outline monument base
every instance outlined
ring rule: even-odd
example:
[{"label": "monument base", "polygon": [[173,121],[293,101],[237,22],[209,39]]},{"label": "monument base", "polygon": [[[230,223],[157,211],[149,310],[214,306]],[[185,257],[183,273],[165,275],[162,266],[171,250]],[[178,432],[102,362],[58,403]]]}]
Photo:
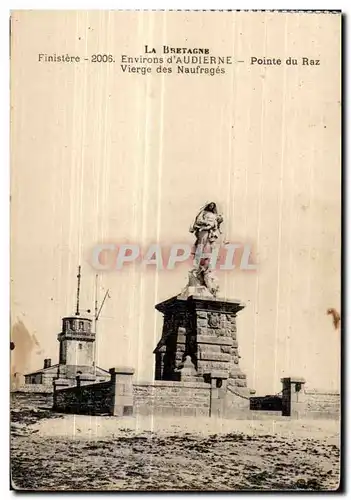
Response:
[{"label": "monument base", "polygon": [[239,354],[237,337],[236,314],[246,306],[238,300],[230,300],[212,296],[205,287],[194,286],[196,287],[188,287],[180,294],[155,306],[164,316],[162,337],[155,350],[155,380],[195,380],[218,384],[218,389],[224,385],[233,388],[241,393],[248,394],[246,376],[241,370],[239,364]]}]

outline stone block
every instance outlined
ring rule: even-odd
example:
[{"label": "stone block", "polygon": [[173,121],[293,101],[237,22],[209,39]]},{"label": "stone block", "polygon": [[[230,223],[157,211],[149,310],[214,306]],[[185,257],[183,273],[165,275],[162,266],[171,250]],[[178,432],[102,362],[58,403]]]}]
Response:
[{"label": "stone block", "polygon": [[197,374],[193,376],[189,375],[183,375],[181,371],[180,377],[180,381],[192,382],[196,383],[200,381],[201,383],[202,379],[198,374]]},{"label": "stone block", "polygon": [[197,345],[204,344],[229,345],[230,346],[234,345],[233,344],[233,340],[231,338],[227,337],[219,337],[212,335],[198,335],[197,338]]},{"label": "stone block", "polygon": [[198,371],[202,376],[204,373],[208,373],[214,370],[221,370],[228,371],[229,373],[228,366],[228,362],[212,361],[198,360]]},{"label": "stone block", "polygon": [[[210,344],[198,344],[197,348],[199,353],[209,353],[207,352],[218,353],[224,352],[226,351],[221,351],[222,347],[220,345]],[[228,347],[227,345],[228,349],[230,349],[229,345]]]},{"label": "stone block", "polygon": [[196,416],[196,412],[195,408],[191,407],[182,407],[181,410],[181,415],[187,417],[189,417]]},{"label": "stone block", "polygon": [[196,314],[198,318],[202,318],[207,320],[207,312],[205,311],[198,310],[196,313]]},{"label": "stone block", "polygon": [[198,328],[203,327],[207,327],[207,318],[197,318],[197,326]]},{"label": "stone block", "polygon": [[186,341],[186,335],[182,333],[178,333],[177,338],[177,343],[179,344],[184,343],[185,345]]},{"label": "stone block", "polygon": [[215,335],[215,333],[211,331],[212,330],[206,327],[202,326],[200,327],[198,327],[197,330],[198,335],[205,335],[203,336],[210,335]]},{"label": "stone block", "polygon": [[242,375],[244,375],[244,377],[246,377],[243,373],[238,365],[232,364],[232,362],[230,362],[230,366],[229,369],[230,373],[230,377],[234,379],[238,378]]},{"label": "stone block", "polygon": [[245,380],[238,379],[235,381],[235,385],[238,387],[246,387],[247,384]]},{"label": "stone block", "polygon": [[172,414],[175,418],[180,417],[181,417],[181,408],[178,406],[179,407],[175,407],[173,410]]},{"label": "stone block", "polygon": [[205,352],[199,352],[199,359],[203,360],[218,361],[225,362],[229,362],[230,360],[230,355],[228,354],[223,353]]},{"label": "stone block", "polygon": [[221,324],[221,318],[220,314],[211,312],[208,315],[208,326],[211,328],[217,329],[220,328]]},{"label": "stone block", "polygon": [[176,346],[177,352],[183,352],[181,353],[185,352],[186,347],[185,344],[177,344],[177,348]]},{"label": "stone block", "polygon": [[112,375],[116,374],[119,375],[133,375],[135,370],[133,368],[129,367],[114,367],[109,369],[109,373]]},{"label": "stone block", "polygon": [[232,349],[231,346],[229,346],[223,345],[225,346],[220,346],[220,350],[222,353],[231,354]]},{"label": "stone block", "polygon": [[219,332],[220,336],[222,336],[233,337],[233,333],[234,333],[231,328],[226,327],[226,328],[221,329],[220,334]]},{"label": "stone block", "polygon": [[[227,379],[229,375],[227,370],[214,370],[210,372],[208,374],[211,379]],[[207,375],[206,373],[205,375]]]}]

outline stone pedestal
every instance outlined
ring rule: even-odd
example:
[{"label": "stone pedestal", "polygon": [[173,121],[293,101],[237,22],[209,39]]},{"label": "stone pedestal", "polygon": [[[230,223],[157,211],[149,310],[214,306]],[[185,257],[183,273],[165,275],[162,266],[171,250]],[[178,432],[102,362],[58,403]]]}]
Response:
[{"label": "stone pedestal", "polygon": [[304,389],[305,379],[300,377],[288,377],[280,379],[283,385],[282,394],[282,416],[290,416],[294,418],[300,418],[306,413],[305,393]]},{"label": "stone pedestal", "polygon": [[[182,380],[182,372],[184,368],[184,362],[188,356],[192,364],[191,377],[204,382],[220,384],[219,380],[226,381],[223,387],[228,383],[240,390],[247,390],[246,383],[246,376],[239,367],[239,355],[236,331],[236,315],[246,306],[237,300],[230,300],[208,296],[202,293],[191,295],[180,294],[155,306],[164,316],[164,322],[162,336],[155,350],[155,380]],[[189,364],[183,376],[190,376]],[[218,377],[212,376],[215,371]]]}]

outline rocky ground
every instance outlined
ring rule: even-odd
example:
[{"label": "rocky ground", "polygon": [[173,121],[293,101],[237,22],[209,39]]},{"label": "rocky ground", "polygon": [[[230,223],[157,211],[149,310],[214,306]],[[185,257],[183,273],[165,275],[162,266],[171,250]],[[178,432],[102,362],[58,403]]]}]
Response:
[{"label": "rocky ground", "polygon": [[336,490],[339,482],[339,421],[296,421],[281,417],[270,418],[263,415],[253,415],[256,419],[248,420],[176,419],[166,418],[130,417],[126,418],[61,415],[50,412],[51,401],[49,396],[40,396],[13,394],[11,416],[11,454],[12,484],[15,489],[36,490],[168,490],[224,491],[233,490]]}]

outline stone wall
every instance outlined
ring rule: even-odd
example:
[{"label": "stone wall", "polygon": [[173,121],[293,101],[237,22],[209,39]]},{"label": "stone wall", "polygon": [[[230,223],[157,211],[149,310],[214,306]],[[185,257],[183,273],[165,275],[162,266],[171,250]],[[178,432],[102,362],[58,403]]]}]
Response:
[{"label": "stone wall", "polygon": [[94,415],[109,414],[110,410],[113,405],[113,397],[111,381],[95,384],[63,388],[54,391],[54,403],[53,407],[54,411],[69,413]]},{"label": "stone wall", "polygon": [[[144,415],[183,416],[210,416],[211,386],[203,382],[155,381],[151,383],[144,383],[140,382],[133,385],[133,413]],[[58,388],[54,390],[54,411],[68,413],[98,415],[105,414],[114,414],[113,409],[123,384],[110,381],[109,382],[97,383],[72,387]]]},{"label": "stone wall", "polygon": [[53,392],[53,388],[52,385],[34,384],[22,384],[24,385],[14,388],[13,388],[11,392],[16,392],[31,393],[35,394],[36,393],[42,393],[49,394]]},{"label": "stone wall", "polygon": [[[300,396],[300,406],[298,418],[309,418],[332,419],[337,419],[340,415],[340,393],[337,391],[328,391],[309,389],[302,389]],[[250,397],[250,410],[265,412],[273,417],[273,413],[278,411],[282,412],[282,398],[275,394],[274,396]],[[292,406],[296,405],[296,403],[292,403]]]},{"label": "stone wall", "polygon": [[117,416],[133,415],[133,391],[132,378],[134,370],[127,367],[118,367],[109,369],[110,376],[110,380],[106,382],[94,383],[94,376],[86,375],[77,376],[77,385],[73,387],[66,385],[70,383],[65,379],[56,379],[54,383],[53,410],[58,412],[82,414],[97,415],[105,414]]},{"label": "stone wall", "polygon": [[[161,381],[132,383],[132,373],[113,373],[109,382],[93,383],[82,379],[79,386],[55,387],[53,409],[59,412],[96,415],[106,414],[122,416],[133,414],[148,415],[152,414],[157,415],[178,417],[183,416],[208,416],[215,415],[218,404],[223,399],[222,414],[225,418],[251,418],[255,410],[272,417],[281,412],[282,405],[280,396],[248,397],[242,389],[224,381],[224,396],[219,394],[217,389],[213,384],[197,381]],[[340,393],[336,391],[325,391],[309,389],[301,390],[301,410],[297,418],[336,419],[340,418]],[[12,392],[43,393],[48,394],[53,391],[50,386],[32,384],[19,387]]]},{"label": "stone wall", "polygon": [[306,411],[311,417],[316,418],[339,418],[340,414],[340,404],[341,406],[340,393],[337,391],[327,391],[308,389],[306,387],[305,393],[305,397]]},{"label": "stone wall", "polygon": [[203,382],[190,382],[162,381],[158,380],[151,383],[138,382],[133,385],[134,403],[134,410],[136,414],[147,415],[153,414],[178,417],[179,416],[210,416],[210,395],[211,389],[210,385]]},{"label": "stone wall", "polygon": [[240,393],[241,388],[234,388],[228,385],[224,390],[224,394],[220,394],[220,389],[208,383],[193,381],[192,382],[162,381],[157,380],[151,383],[147,382],[144,383],[136,382],[133,387],[134,397],[134,409],[136,414],[147,415],[151,414],[177,417],[180,416],[205,416],[218,415],[218,403],[221,407],[220,414],[227,418],[234,418],[245,415],[250,419],[249,404],[249,399],[244,393]]}]

